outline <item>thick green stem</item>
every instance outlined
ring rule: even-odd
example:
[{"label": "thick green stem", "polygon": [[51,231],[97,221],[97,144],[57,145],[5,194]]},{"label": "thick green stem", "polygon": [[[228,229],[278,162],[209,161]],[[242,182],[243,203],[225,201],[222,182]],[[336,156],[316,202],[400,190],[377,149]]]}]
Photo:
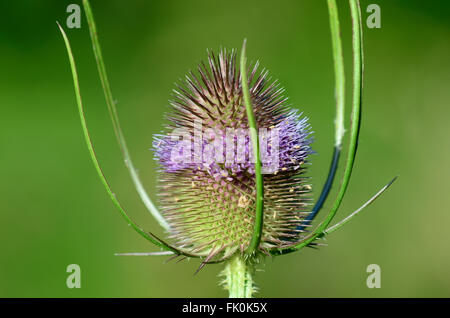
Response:
[{"label": "thick green stem", "polygon": [[253,277],[254,267],[251,262],[245,260],[240,256],[238,255],[229,260],[226,264],[225,268],[222,273],[225,278],[224,283],[226,288],[229,292],[229,298],[252,298],[253,293],[255,290],[253,282]]}]

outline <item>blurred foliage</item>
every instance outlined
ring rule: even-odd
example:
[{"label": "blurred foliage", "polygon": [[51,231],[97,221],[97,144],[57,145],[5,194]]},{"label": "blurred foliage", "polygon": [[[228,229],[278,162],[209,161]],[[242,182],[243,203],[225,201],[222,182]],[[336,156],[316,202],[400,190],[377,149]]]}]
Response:
[{"label": "blurred foliage", "polygon": [[[66,22],[66,6],[74,1],[3,1],[0,5],[0,182],[0,297],[224,297],[227,293],[217,286],[222,265],[210,265],[194,277],[197,260],[164,264],[165,258],[113,256],[117,252],[141,252],[156,250],[126,226],[107,196],[95,173],[82,137],[65,48],[54,21]],[[382,29],[364,29],[366,67],[363,121],[359,151],[352,181],[337,220],[359,206],[395,175],[401,176],[394,186],[359,217],[328,238],[328,246],[316,250],[308,249],[272,260],[268,258],[256,278],[263,297],[450,297],[449,208],[450,143],[449,132],[450,36],[449,3],[445,1],[380,1]],[[334,88],[330,38],[326,2],[317,0],[247,1],[121,1],[91,0],[113,91],[129,147],[145,184],[155,199],[155,162],[149,149],[153,135],[161,130],[173,83],[206,57],[206,48],[239,48],[245,36],[248,40],[249,60],[259,59],[284,86],[292,104],[310,118],[315,138],[310,174],[317,196],[327,172],[333,144]],[[88,120],[99,158],[115,192],[133,217],[145,227],[162,234],[138,198],[122,162],[114,137],[96,70],[84,15],[81,29],[68,30],[79,69],[81,85]],[[348,84],[351,74],[351,28],[347,1],[339,1]],[[82,288],[73,290],[66,288],[66,265],[78,263],[82,270]],[[366,284],[366,266],[373,263],[380,264],[382,271],[381,289],[367,289]],[[372,2],[363,0],[363,17],[368,17],[365,8]]]}]

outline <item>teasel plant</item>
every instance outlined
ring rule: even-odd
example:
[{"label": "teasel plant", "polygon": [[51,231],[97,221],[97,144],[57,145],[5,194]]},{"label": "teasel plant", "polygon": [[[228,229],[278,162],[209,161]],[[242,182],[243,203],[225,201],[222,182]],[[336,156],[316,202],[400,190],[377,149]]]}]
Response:
[{"label": "teasel plant", "polygon": [[[326,201],[335,181],[343,146],[344,134],[345,76],[337,5],[335,0],[327,0],[334,61],[336,108],[334,149],[328,175],[317,201],[312,205],[311,188],[305,175],[311,150],[311,131],[306,117],[290,108],[277,81],[271,81],[266,70],[260,70],[258,62],[251,66],[247,65],[245,39],[238,60],[236,50],[208,53],[207,63],[201,63],[196,72],[190,72],[183,81],[177,84],[167,117],[169,123],[162,133],[154,136],[153,152],[160,166],[158,188],[160,208],[155,205],[145,190],[131,158],[122,130],[107,76],[91,7],[88,0],[83,1],[97,66],[114,131],[126,166],[136,189],[146,208],[170,237],[167,241],[142,228],[133,221],[120,202],[106,179],[96,155],[86,122],[75,61],[68,38],[62,27],[58,24],[66,46],[73,78],[76,100],[86,145],[97,173],[111,200],[127,223],[140,235],[160,250],[148,253],[126,253],[117,255],[161,255],[180,260],[192,258],[199,258],[199,270],[208,264],[225,263],[222,283],[232,298],[251,298],[257,289],[254,280],[255,268],[267,257],[276,257],[298,251],[305,247],[317,247],[322,245],[321,240],[351,220],[385,191],[396,179],[391,181],[359,208],[340,221],[330,226],[347,191],[355,160],[360,129],[363,85],[363,54],[361,13],[359,0],[349,0],[352,23],[353,71],[351,123],[349,141],[342,175],[335,198],[324,219],[315,227],[311,224]],[[172,132],[180,129],[190,137],[197,133],[204,136],[213,130],[216,136],[224,137],[229,129],[249,131],[241,141],[243,156],[250,159],[239,162],[218,160],[212,155],[207,161],[195,157],[211,148],[208,137],[195,141],[192,148],[181,140],[173,138]],[[275,143],[264,136],[257,131],[262,128],[277,131]],[[265,145],[265,151],[277,155],[275,169],[273,161],[262,158],[261,145]],[[227,156],[218,143],[212,146],[219,155]],[[190,149],[187,153],[179,151],[183,145]]]}]

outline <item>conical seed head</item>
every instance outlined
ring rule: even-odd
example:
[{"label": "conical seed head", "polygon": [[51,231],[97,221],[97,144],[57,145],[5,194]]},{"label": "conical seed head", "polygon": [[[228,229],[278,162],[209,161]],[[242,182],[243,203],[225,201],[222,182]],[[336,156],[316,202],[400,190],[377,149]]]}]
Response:
[{"label": "conical seed head", "polygon": [[[221,51],[217,57],[210,51],[207,63],[200,63],[196,73],[190,72],[184,81],[178,84],[171,102],[171,110],[167,117],[169,122],[164,133],[155,136],[153,151],[160,165],[159,178],[159,195],[164,215],[170,225],[171,235],[178,247],[188,249],[193,253],[211,258],[219,254],[224,259],[239,251],[244,251],[251,241],[255,218],[255,199],[256,195],[253,151],[241,86],[240,72],[236,68],[236,52]],[[301,238],[303,233],[298,230],[308,213],[310,186],[306,184],[303,175],[310,151],[310,129],[306,118],[302,118],[298,112],[289,108],[277,81],[270,81],[266,70],[259,71],[257,62],[249,72],[249,84],[252,103],[259,132],[260,152],[264,176],[264,221],[260,247],[261,251],[285,245]]]}]

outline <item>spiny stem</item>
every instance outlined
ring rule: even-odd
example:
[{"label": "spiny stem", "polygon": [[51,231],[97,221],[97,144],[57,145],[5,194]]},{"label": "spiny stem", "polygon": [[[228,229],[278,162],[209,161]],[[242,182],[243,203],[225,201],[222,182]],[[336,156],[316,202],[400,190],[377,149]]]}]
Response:
[{"label": "spiny stem", "polygon": [[227,262],[225,268],[221,274],[225,277],[224,281],[225,287],[229,292],[229,298],[252,298],[255,288],[253,282],[253,277],[254,267],[249,260],[244,260],[242,256],[238,255],[231,259]]}]

